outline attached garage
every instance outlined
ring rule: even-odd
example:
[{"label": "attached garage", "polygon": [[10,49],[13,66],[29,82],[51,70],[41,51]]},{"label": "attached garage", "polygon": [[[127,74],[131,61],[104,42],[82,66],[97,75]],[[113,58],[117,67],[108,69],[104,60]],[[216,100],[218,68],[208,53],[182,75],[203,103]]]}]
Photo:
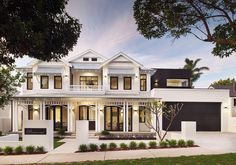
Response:
[{"label": "attached garage", "polygon": [[[172,125],[169,130],[170,131],[181,131],[181,121],[196,121],[197,125],[197,131],[221,131],[221,103],[219,102],[180,102],[183,103],[183,108],[175,119]],[[164,131],[166,129],[169,122],[164,116],[162,122],[163,127]],[[166,102],[164,103],[168,106],[178,103],[176,102]]]}]

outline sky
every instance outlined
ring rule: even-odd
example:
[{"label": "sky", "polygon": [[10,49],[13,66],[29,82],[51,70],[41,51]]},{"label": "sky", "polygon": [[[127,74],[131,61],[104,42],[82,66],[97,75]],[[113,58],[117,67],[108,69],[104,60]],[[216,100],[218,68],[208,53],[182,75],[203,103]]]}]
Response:
[{"label": "sky", "polygon": [[[201,77],[194,85],[195,87],[202,88],[208,87],[211,83],[220,79],[231,78],[236,78],[236,56],[235,54],[227,58],[221,58],[213,56],[211,53],[213,46],[211,43],[203,42],[190,35],[173,41],[173,39],[166,36],[160,39],[153,39],[149,40],[143,37],[137,30],[137,26],[133,17],[133,0],[70,0],[66,8],[67,12],[73,17],[78,19],[82,25],[81,33],[77,43],[73,50],[69,53],[68,57],[74,56],[88,49],[91,49],[109,58],[120,52],[122,52],[130,56],[134,59],[141,63],[147,68],[182,68],[184,65],[184,59],[187,58],[194,60],[198,58],[203,59],[199,62],[199,66],[208,66],[211,71],[205,71]],[[17,66],[25,66],[30,60],[28,57],[16,61]]]}]

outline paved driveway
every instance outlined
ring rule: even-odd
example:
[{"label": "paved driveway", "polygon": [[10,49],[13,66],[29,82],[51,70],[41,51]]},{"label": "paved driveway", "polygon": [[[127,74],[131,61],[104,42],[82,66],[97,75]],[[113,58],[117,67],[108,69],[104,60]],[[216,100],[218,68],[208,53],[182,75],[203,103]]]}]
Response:
[{"label": "paved driveway", "polygon": [[236,133],[230,133],[212,132],[199,132],[201,133],[197,133],[197,135],[196,140],[195,140],[197,144],[203,148],[209,149],[210,150],[218,152],[236,152]]}]

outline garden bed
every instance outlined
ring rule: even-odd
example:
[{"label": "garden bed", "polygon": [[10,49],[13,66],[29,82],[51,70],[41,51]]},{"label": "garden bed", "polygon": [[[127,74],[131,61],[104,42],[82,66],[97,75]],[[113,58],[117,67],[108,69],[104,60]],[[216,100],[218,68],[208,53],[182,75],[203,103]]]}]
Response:
[{"label": "garden bed", "polygon": [[77,153],[80,152],[94,152],[113,151],[117,151],[134,150],[153,149],[166,149],[181,148],[185,148],[200,147],[196,145],[195,145],[193,140],[189,140],[185,141],[182,139],[178,140],[171,139],[173,140],[168,140],[160,142],[158,146],[156,141],[150,141],[147,147],[147,144],[143,142],[140,142],[138,143],[134,141],[132,141],[128,144],[124,143],[120,143],[118,148],[117,143],[108,143],[110,144],[103,143],[99,146],[96,144],[92,144],[92,143],[88,145],[83,144],[79,146],[79,150],[75,152]]},{"label": "garden bed", "polygon": [[39,154],[43,154],[47,153],[44,148],[43,146],[38,146],[36,147],[31,145],[29,146],[24,147],[22,146],[18,146],[14,148],[10,146],[5,146],[4,148],[0,148],[0,156],[2,155],[6,156],[4,155],[26,155]]}]

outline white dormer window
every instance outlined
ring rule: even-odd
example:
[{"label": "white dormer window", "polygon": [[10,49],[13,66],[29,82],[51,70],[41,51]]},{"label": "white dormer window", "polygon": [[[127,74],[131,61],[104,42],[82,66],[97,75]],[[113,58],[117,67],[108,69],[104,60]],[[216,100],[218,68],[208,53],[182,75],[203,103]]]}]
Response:
[{"label": "white dormer window", "polygon": [[84,56],[83,61],[89,61],[89,58],[85,57]]},{"label": "white dormer window", "polygon": [[97,61],[97,58],[93,58],[90,60],[94,61]]}]

